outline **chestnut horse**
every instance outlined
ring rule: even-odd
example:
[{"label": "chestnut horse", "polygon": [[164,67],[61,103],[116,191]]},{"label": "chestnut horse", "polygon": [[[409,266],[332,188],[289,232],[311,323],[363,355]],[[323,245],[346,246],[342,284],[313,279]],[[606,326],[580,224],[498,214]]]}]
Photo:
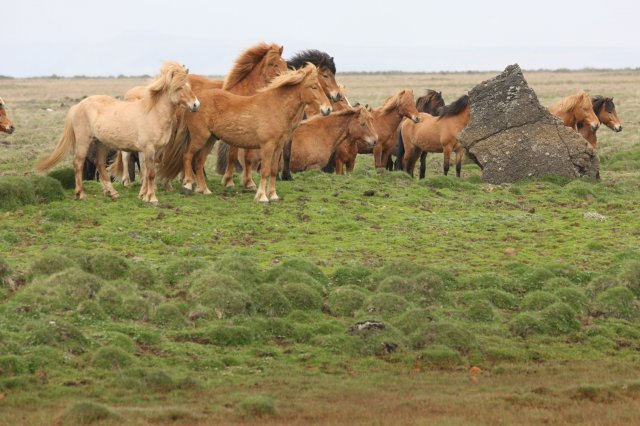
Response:
[{"label": "chestnut horse", "polygon": [[335,162],[335,170],[337,174],[343,174],[343,167],[346,166],[347,172],[351,173],[355,165],[355,161],[357,154],[373,153],[376,167],[381,168],[386,165],[392,150],[395,146],[395,139],[396,129],[404,117],[417,122],[419,121],[419,111],[415,108],[413,91],[406,89],[400,91],[393,96],[386,99],[381,107],[374,109],[372,113],[375,127],[378,134],[378,141],[374,148],[372,149],[360,143],[349,143],[348,141],[342,144],[336,149]]},{"label": "chestnut horse", "polygon": [[[335,79],[336,69],[334,58],[324,52],[314,49],[310,49],[299,52],[286,62],[289,68],[300,69],[308,63],[312,63],[318,68],[319,82],[325,94],[331,101],[332,105],[342,99],[340,88]],[[252,178],[252,170],[259,165],[259,156],[257,151],[247,151],[240,149],[236,157],[234,149],[219,143],[218,150],[217,172],[223,175],[222,184],[227,187],[233,187],[233,173],[236,159],[240,156],[243,169],[243,186],[251,189],[255,188],[255,183]],[[283,180],[292,180],[289,168],[290,146],[288,142],[284,149],[284,161]],[[320,112],[309,105],[304,111],[307,117],[315,115]]]},{"label": "chestnut horse", "polygon": [[[278,161],[282,148],[300,121],[305,105],[316,104],[327,114],[331,111],[329,101],[319,86],[317,69],[312,63],[301,69],[289,71],[275,78],[268,86],[252,96],[239,96],[225,90],[215,89],[206,90],[201,93],[202,111],[198,114],[190,114],[186,116],[186,126],[188,133],[188,143],[186,147],[181,138],[176,138],[174,149],[166,150],[160,173],[162,177],[173,178],[183,169],[187,175],[191,166],[191,157],[183,154],[185,150],[197,151],[195,147],[202,147],[211,140],[224,139],[229,145],[245,148],[259,148],[261,156],[261,179],[255,199],[261,202],[279,199],[276,190],[275,182],[278,169]],[[267,180],[269,180],[269,190],[267,198]]]},{"label": "chestnut horse", "polygon": [[[622,123],[617,114],[615,106],[613,102],[613,98],[606,98],[601,96],[597,96],[591,99],[594,112],[601,124],[604,124],[612,130],[616,132],[622,131]],[[592,148],[596,149],[597,143],[597,136],[596,131],[591,126],[586,125],[582,122],[578,122],[577,127],[580,134],[585,138]]]},{"label": "chestnut horse", "polygon": [[564,125],[572,128],[577,131],[577,123],[581,122],[590,127],[595,131],[599,126],[599,121],[594,111],[591,100],[586,92],[582,91],[574,95],[562,99],[552,106],[548,107],[548,111],[552,114],[557,116],[563,121]]},{"label": "chestnut horse", "polygon": [[15,127],[12,122],[8,117],[5,110],[6,106],[1,97],[0,100],[0,131],[11,135],[14,131]]},{"label": "chestnut horse", "polygon": [[[445,103],[441,92],[429,89],[427,89],[425,94],[417,99],[416,104],[417,110],[434,116],[439,116],[445,106]],[[404,145],[399,136],[400,128],[398,128],[398,141],[395,152],[396,157],[396,161],[394,165],[394,170],[403,170],[402,160],[404,155]],[[426,175],[426,162],[427,152],[423,151],[420,156],[420,161],[419,178],[424,179]]]},{"label": "chestnut horse", "polygon": [[104,193],[115,199],[119,196],[111,184],[106,169],[106,159],[109,148],[130,151],[143,152],[148,162],[146,175],[139,195],[144,201],[157,203],[155,192],[155,156],[157,151],[163,148],[171,140],[172,130],[176,124],[176,111],[179,105],[184,105],[196,112],[201,104],[192,91],[187,79],[187,70],[175,61],[168,61],[163,64],[159,76],[148,86],[144,97],[136,101],[121,101],[106,95],[90,96],[71,108],[66,115],[63,133],[54,151],[47,157],[40,160],[36,166],[37,171],[45,171],[60,161],[72,148],[75,152],[73,164],[75,169],[76,188],[75,193],[77,199],[84,199],[86,195],[83,189],[82,174],[83,164],[90,145],[96,143],[97,152],[96,161]]},{"label": "chestnut horse", "polygon": [[440,116],[436,117],[426,113],[421,113],[421,122],[417,124],[408,120],[404,121],[401,126],[399,136],[399,142],[404,144],[404,154],[402,159],[403,169],[413,177],[415,163],[422,152],[444,153],[444,175],[448,174],[450,162],[450,155],[453,150],[456,154],[456,176],[460,178],[462,158],[464,154],[464,148],[457,138],[459,134],[468,124],[470,117],[469,97],[464,95],[456,101],[442,109]]},{"label": "chestnut horse", "polygon": [[377,135],[373,123],[372,114],[364,107],[359,106],[354,108],[347,108],[325,117],[321,116],[315,116],[303,121],[293,133],[291,140],[291,155],[290,168],[292,172],[297,172],[324,167],[337,147],[347,139],[354,140],[361,140],[372,148],[377,141]]}]

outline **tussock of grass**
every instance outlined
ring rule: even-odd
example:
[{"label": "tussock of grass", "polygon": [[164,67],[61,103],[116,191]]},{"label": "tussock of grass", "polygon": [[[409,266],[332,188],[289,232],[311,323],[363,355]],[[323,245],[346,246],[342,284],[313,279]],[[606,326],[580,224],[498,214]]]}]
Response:
[{"label": "tussock of grass", "polygon": [[277,412],[274,399],[270,396],[259,395],[248,397],[239,403],[236,410],[240,416],[246,419],[252,419],[277,416]]}]

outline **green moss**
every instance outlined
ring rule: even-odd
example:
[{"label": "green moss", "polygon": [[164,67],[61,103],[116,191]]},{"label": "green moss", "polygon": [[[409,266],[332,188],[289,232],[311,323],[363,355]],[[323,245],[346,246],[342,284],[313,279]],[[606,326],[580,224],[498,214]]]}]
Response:
[{"label": "green moss", "polygon": [[36,197],[30,182],[29,180],[22,177],[12,176],[0,176],[0,210],[13,210],[22,206],[36,203]]},{"label": "green moss", "polygon": [[117,347],[129,353],[135,352],[136,346],[132,338],[123,333],[117,332],[109,332],[104,336],[103,341],[106,345],[111,346]]},{"label": "green moss", "polygon": [[34,346],[41,345],[45,345],[59,348],[67,352],[75,354],[80,354],[86,351],[90,345],[90,342],[78,328],[70,324],[58,320],[52,321],[40,322],[31,330],[27,333],[27,343]]},{"label": "green moss", "polygon": [[324,286],[328,285],[329,281],[328,279],[319,267],[307,260],[298,258],[289,258],[267,273],[267,281],[272,274],[276,274],[276,279],[280,274],[277,270],[289,270],[301,272],[309,276]]},{"label": "green moss", "polygon": [[192,331],[183,332],[179,332],[175,335],[175,339],[179,341],[190,341],[202,344],[209,344],[221,346],[241,346],[249,344],[254,340],[254,332],[249,328],[244,326],[222,325],[217,326],[212,326]]},{"label": "green moss", "polygon": [[[229,288],[223,287],[214,287],[207,290],[197,298],[198,302],[217,318],[224,318],[248,314],[252,303],[250,297],[243,292],[234,290],[233,287]],[[240,284],[236,282],[238,287]]]},{"label": "green moss", "polygon": [[573,287],[574,283],[569,279],[565,277],[555,277],[547,280],[544,284],[543,288],[544,290],[554,292],[555,290],[567,287]]},{"label": "green moss", "polygon": [[313,345],[331,353],[342,356],[359,356],[366,353],[365,342],[360,337],[352,335],[347,335],[343,333],[341,334],[332,334],[313,337],[310,342]]},{"label": "green moss", "polygon": [[134,360],[132,356],[120,347],[114,346],[106,346],[97,350],[94,354],[92,360],[92,365],[97,368],[113,370],[120,370],[130,366],[133,364]]},{"label": "green moss", "polygon": [[393,325],[407,335],[413,334],[420,331],[424,331],[428,324],[436,320],[435,316],[431,311],[424,309],[410,309],[393,318],[390,321]]},{"label": "green moss", "polygon": [[611,275],[606,274],[594,278],[589,284],[589,290],[591,294],[596,295],[601,293],[611,288],[617,287],[621,285],[621,283],[618,277]]},{"label": "green moss", "polygon": [[457,351],[446,346],[438,345],[434,345],[421,351],[416,358],[416,364],[422,368],[431,369],[437,369],[448,370],[455,369],[466,364],[466,360]]},{"label": "green moss", "polygon": [[268,316],[285,316],[291,312],[292,308],[291,304],[284,294],[280,290],[277,286],[270,284],[264,284],[259,286],[251,292],[251,297],[255,311],[260,314]]},{"label": "green moss", "polygon": [[515,290],[520,293],[526,293],[535,290],[539,290],[543,288],[546,281],[556,276],[549,270],[545,268],[539,267],[528,271],[518,280],[514,282]]},{"label": "green moss", "polygon": [[385,315],[398,313],[404,311],[410,304],[403,298],[394,294],[388,293],[377,293],[367,298],[363,306],[363,311],[367,313]]},{"label": "green moss", "polygon": [[597,313],[603,314],[611,318],[632,319],[638,315],[638,307],[633,292],[626,287],[618,286],[606,290],[597,296],[597,297],[593,304],[593,310]]},{"label": "green moss", "polygon": [[30,271],[30,276],[50,275],[72,267],[80,267],[73,259],[66,255],[59,252],[45,252],[42,256],[38,257],[32,265]]},{"label": "green moss", "polygon": [[636,297],[640,297],[640,260],[632,260],[624,263],[621,268],[620,272],[618,273],[618,277],[622,284],[624,285],[632,291]]},{"label": "green moss", "polygon": [[90,401],[82,401],[80,402],[75,402],[63,415],[60,420],[60,423],[65,426],[68,425],[88,425],[100,422],[109,421],[115,421],[119,420],[119,416],[106,406]]},{"label": "green moss", "polygon": [[252,419],[269,417],[273,417],[277,415],[277,412],[273,398],[262,395],[248,397],[239,403],[236,410],[240,416],[246,419]]},{"label": "green moss", "polygon": [[470,305],[467,311],[467,317],[473,321],[484,322],[491,322],[495,317],[495,313],[492,304],[489,302],[480,300],[475,302]]},{"label": "green moss", "polygon": [[520,313],[512,318],[509,324],[509,329],[512,334],[523,338],[535,334],[542,332],[542,326],[541,322],[537,316],[531,313]]},{"label": "green moss", "polygon": [[165,284],[174,285],[197,270],[205,267],[206,263],[200,259],[178,258],[179,259],[174,259],[167,262],[162,275],[162,282]]},{"label": "green moss", "polygon": [[362,267],[341,267],[336,270],[332,278],[335,285],[340,286],[344,286],[351,285],[360,287],[364,287],[367,283],[368,279],[372,272],[370,269]]},{"label": "green moss", "polygon": [[540,314],[540,323],[545,333],[553,335],[564,334],[575,331],[580,330],[580,323],[577,318],[575,311],[568,305],[565,303],[559,302],[546,307]]},{"label": "green moss", "polygon": [[321,283],[311,276],[304,272],[298,270],[281,267],[277,267],[270,270],[264,282],[271,282],[268,277],[275,277],[274,280],[275,285],[282,288],[284,286],[288,284],[302,284],[311,287],[321,295],[327,294],[327,286]]},{"label": "green moss", "polygon": [[133,283],[137,284],[140,289],[150,289],[155,287],[158,281],[157,276],[154,270],[147,265],[143,263],[133,263],[129,269],[129,275],[130,279]]},{"label": "green moss", "polygon": [[50,172],[46,175],[52,178],[58,180],[64,189],[71,189],[75,188],[75,172],[73,168],[60,168],[62,169],[57,169]]},{"label": "green moss", "polygon": [[424,330],[422,346],[441,345],[457,351],[462,355],[466,355],[477,349],[479,345],[475,337],[468,331],[464,328],[456,324],[440,322],[434,322],[427,325]]},{"label": "green moss", "polygon": [[535,311],[539,311],[557,302],[559,302],[559,298],[555,295],[551,293],[546,291],[539,290],[537,291],[533,291],[525,295],[521,304],[521,306],[524,310]]},{"label": "green moss", "polygon": [[582,289],[576,286],[572,286],[568,287],[560,288],[555,291],[555,295],[559,298],[559,300],[569,305],[573,309],[577,312],[581,312],[584,308],[587,302],[587,297]]},{"label": "green moss", "polygon": [[35,196],[36,203],[44,204],[49,202],[63,200],[64,198],[64,191],[60,182],[54,178],[43,176],[28,176]]},{"label": "green moss", "polygon": [[129,267],[127,262],[123,259],[111,253],[105,252],[97,252],[92,255],[90,261],[90,271],[100,277],[107,280],[112,280],[123,277],[127,274]]},{"label": "green moss", "polygon": [[152,318],[152,322],[157,325],[166,327],[177,328],[185,325],[186,322],[183,314],[178,306],[172,302],[167,302],[158,306],[153,313]]},{"label": "green moss", "polygon": [[121,314],[123,310],[123,299],[119,290],[112,286],[104,286],[100,292],[97,298],[99,304],[102,309],[106,314],[115,318],[118,318]]},{"label": "green moss", "polygon": [[287,283],[282,288],[282,293],[289,301],[293,309],[308,310],[319,310],[322,306],[322,299],[319,293],[311,287],[305,284],[299,283]]},{"label": "green moss", "polygon": [[330,312],[335,315],[342,316],[353,317],[355,312],[361,308],[366,297],[365,292],[356,287],[350,286],[343,287],[339,287],[333,290],[330,294],[327,301],[328,307]]},{"label": "green moss", "polygon": [[489,288],[481,291],[484,298],[492,303],[496,307],[502,309],[512,309],[517,307],[517,298],[513,295],[502,290],[494,289]]},{"label": "green moss", "polygon": [[247,288],[251,288],[261,282],[261,275],[256,265],[255,259],[254,257],[240,254],[230,254],[217,259],[213,266],[214,270],[215,270],[222,274],[228,275],[236,279],[242,285]]},{"label": "green moss", "polygon": [[122,308],[119,313],[118,317],[122,319],[137,320],[146,320],[150,317],[151,307],[149,302],[142,298],[136,296],[124,298],[122,302]]}]

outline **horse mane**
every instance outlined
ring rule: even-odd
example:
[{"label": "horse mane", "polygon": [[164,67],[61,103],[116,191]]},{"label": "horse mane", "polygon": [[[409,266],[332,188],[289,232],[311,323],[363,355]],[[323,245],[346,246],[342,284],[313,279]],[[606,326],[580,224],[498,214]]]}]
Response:
[{"label": "horse mane", "polygon": [[455,116],[459,114],[468,106],[469,102],[469,95],[462,95],[459,99],[443,108],[439,117],[437,118],[440,119],[446,117]]},{"label": "horse mane", "polygon": [[400,95],[405,91],[403,90],[390,97],[386,98],[383,102],[383,103],[379,110],[384,113],[389,111],[395,108],[398,104],[400,99]]},{"label": "horse mane", "polygon": [[277,51],[279,56],[281,47],[275,43],[269,44],[261,42],[244,50],[237,58],[231,70],[226,77],[223,84],[223,90],[229,90],[232,88],[245,78],[270,52]]},{"label": "horse mane", "polygon": [[316,67],[312,64],[307,64],[306,66],[300,69],[296,69],[288,71],[276,77],[265,87],[258,90],[258,92],[262,92],[275,89],[286,86],[291,86],[296,85],[304,81],[307,77],[307,76],[315,71],[316,72]]},{"label": "horse mane", "polygon": [[[441,93],[430,89],[426,89],[425,95],[418,98],[416,102],[416,108],[421,112],[425,112],[431,114],[429,115],[438,116],[442,109],[444,108],[445,104],[443,99]],[[428,108],[432,100],[441,105],[434,108]]]},{"label": "horse mane", "polygon": [[557,111],[560,112],[565,113],[570,111],[578,105],[582,105],[586,106],[587,101],[591,106],[591,100],[586,92],[581,91],[576,94],[566,97],[554,104],[552,108],[557,108]]},{"label": "horse mane", "polygon": [[615,106],[613,102],[613,98],[607,98],[600,96],[594,96],[591,100],[595,114],[598,115],[603,107],[605,108],[605,111],[610,113],[615,110]]},{"label": "horse mane", "polygon": [[4,109],[5,105],[5,103],[1,97],[0,99],[0,109]]},{"label": "horse mane", "polygon": [[174,61],[165,61],[162,66],[158,77],[146,87],[150,96],[150,101],[148,105],[147,111],[151,110],[159,100],[162,95],[167,92],[172,93],[187,84],[187,77],[188,71],[184,66]]},{"label": "horse mane", "polygon": [[322,68],[324,67],[330,70],[335,76],[336,72],[336,68],[334,58],[330,56],[326,53],[315,49],[307,49],[309,50],[304,50],[294,55],[291,59],[287,61],[288,66],[295,69],[299,69],[305,66],[305,64],[309,62],[313,64],[318,68]]}]

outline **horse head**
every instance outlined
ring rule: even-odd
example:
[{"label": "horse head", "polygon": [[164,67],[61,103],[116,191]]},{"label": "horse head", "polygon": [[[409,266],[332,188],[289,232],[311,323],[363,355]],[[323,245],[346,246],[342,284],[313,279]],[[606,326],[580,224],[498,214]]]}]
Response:
[{"label": "horse head", "polygon": [[594,111],[599,120],[600,123],[604,124],[612,130],[616,132],[622,131],[622,123],[617,114],[613,98],[606,98],[598,96],[592,99],[592,103]]},{"label": "horse head", "polygon": [[172,104],[185,106],[193,112],[198,111],[200,103],[196,96],[192,90],[187,78],[188,70],[184,65],[181,65],[174,61],[166,61],[162,66],[159,77],[147,87],[154,98],[164,93],[168,95]]},{"label": "horse head", "polygon": [[592,103],[587,93],[583,91],[577,94],[578,100],[574,109],[574,113],[576,122],[582,122],[590,126],[593,131],[595,131],[598,129],[600,122],[594,111]]},{"label": "horse head", "polygon": [[369,149],[374,147],[378,140],[378,135],[374,123],[372,113],[367,108],[360,106],[353,109],[355,116],[353,120],[351,121],[348,132],[352,139],[356,139],[364,142]]},{"label": "horse head", "polygon": [[4,101],[0,97],[0,131],[10,134],[14,133],[15,127],[11,121],[6,114]]},{"label": "horse head", "polygon": [[277,76],[287,71],[288,70],[287,63],[282,57],[284,47],[274,43],[270,45],[269,49],[265,55],[263,60],[264,70],[263,74],[265,78],[265,85],[266,85]]},{"label": "horse head", "polygon": [[420,122],[419,112],[415,105],[414,96],[413,91],[408,89],[404,89],[398,93],[397,98],[397,105],[399,114],[406,117],[410,119],[416,123]]},{"label": "horse head", "polygon": [[311,63],[309,63],[301,70],[304,74],[302,98],[305,103],[320,111],[323,116],[331,114],[332,108],[329,100],[321,86],[317,67]]}]

